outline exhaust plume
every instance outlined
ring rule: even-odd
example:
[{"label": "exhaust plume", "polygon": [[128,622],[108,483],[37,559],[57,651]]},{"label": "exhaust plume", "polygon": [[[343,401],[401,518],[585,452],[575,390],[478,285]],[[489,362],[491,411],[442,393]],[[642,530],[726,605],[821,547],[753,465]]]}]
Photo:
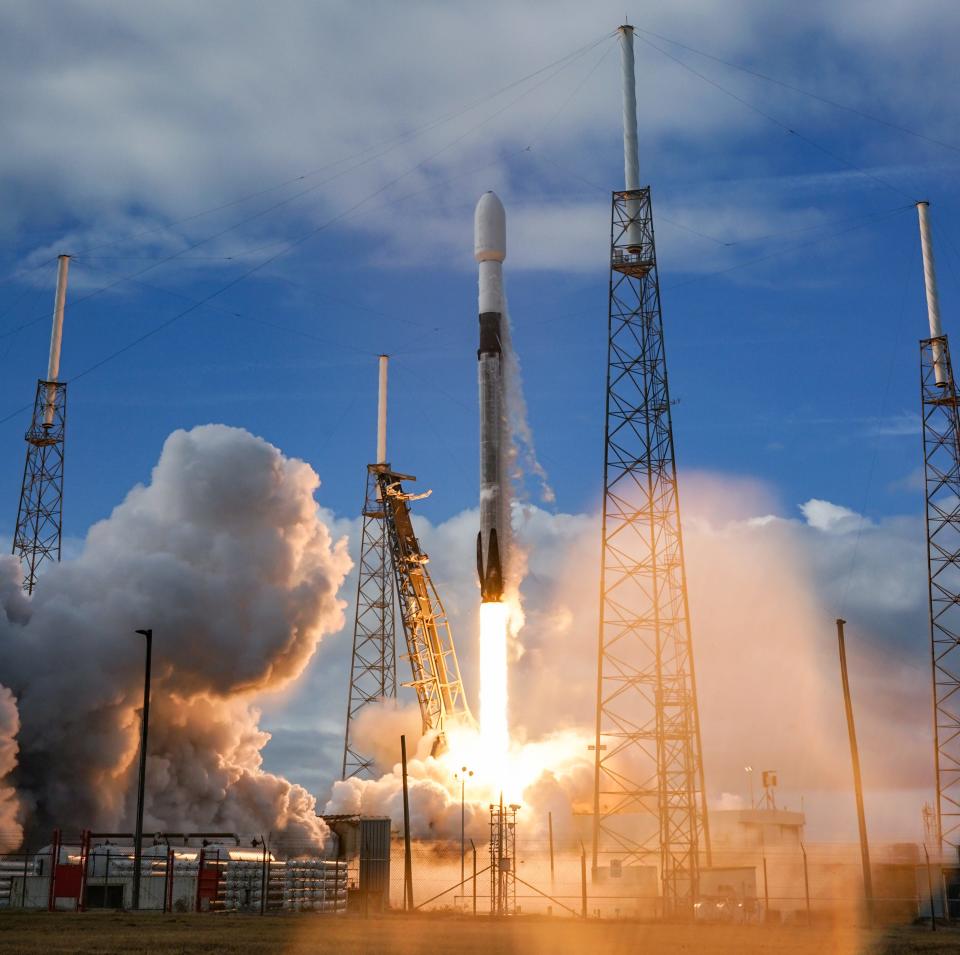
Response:
[{"label": "exhaust plume", "polygon": [[[169,436],[148,484],[135,487],[108,518],[91,527],[80,557],[50,568],[29,603],[19,592],[19,568],[11,557],[0,563],[0,663],[4,679],[18,699],[20,762],[12,776],[25,807],[30,831],[43,832],[54,824],[67,828],[132,829],[145,648],[135,628],[152,626],[154,661],[145,825],[147,830],[207,828],[273,833],[275,843],[320,848],[327,828],[316,816],[313,797],[301,787],[261,770],[261,752],[270,735],[259,729],[255,695],[283,688],[300,675],[324,635],[341,627],[343,603],[335,596],[350,565],[344,540],[334,543],[313,499],[320,480],[306,462],[285,458],[275,447],[241,429],[211,424]],[[0,761],[10,754],[0,745]]]}]

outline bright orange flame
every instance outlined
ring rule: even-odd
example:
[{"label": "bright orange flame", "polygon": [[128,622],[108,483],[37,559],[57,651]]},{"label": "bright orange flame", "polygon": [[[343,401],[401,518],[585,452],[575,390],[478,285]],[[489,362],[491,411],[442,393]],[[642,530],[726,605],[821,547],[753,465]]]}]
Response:
[{"label": "bright orange flame", "polygon": [[510,745],[508,721],[507,656],[507,636],[508,608],[506,604],[498,602],[481,603],[480,615],[480,740],[482,762],[492,771],[504,768]]}]

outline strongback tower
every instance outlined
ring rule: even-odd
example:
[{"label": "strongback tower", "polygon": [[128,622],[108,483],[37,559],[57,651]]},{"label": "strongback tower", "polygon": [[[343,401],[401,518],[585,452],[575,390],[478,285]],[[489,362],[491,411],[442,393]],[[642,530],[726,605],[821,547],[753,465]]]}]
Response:
[{"label": "strongback tower", "polygon": [[61,554],[62,512],[64,465],[64,448],[66,413],[66,384],[58,381],[69,256],[61,255],[58,262],[58,275],[47,377],[38,381],[31,423],[25,437],[27,445],[25,464],[12,550],[20,559],[24,575],[23,587],[29,595],[33,592],[39,572],[45,562],[59,562]]},{"label": "strongback tower", "polygon": [[601,856],[624,865],[657,865],[666,914],[690,914],[697,895],[700,852],[705,849],[709,865],[709,836],[671,418],[649,186],[639,187],[632,27],[620,27],[623,72],[626,191],[613,193],[612,209],[600,611],[598,651],[592,863],[596,877]]},{"label": "strongback tower", "polygon": [[354,748],[351,733],[353,721],[365,705],[387,698],[395,698],[397,694],[394,599],[394,577],[388,529],[379,476],[390,469],[386,461],[386,412],[387,356],[379,356],[379,373],[377,463],[368,465],[363,511],[361,550],[358,568],[358,584],[342,770],[342,778],[374,776],[373,760]]},{"label": "strongback tower", "polygon": [[960,852],[960,465],[958,399],[947,340],[941,326],[927,202],[919,202],[918,207],[930,336],[920,342],[929,612],[931,647],[937,840],[941,848]]}]

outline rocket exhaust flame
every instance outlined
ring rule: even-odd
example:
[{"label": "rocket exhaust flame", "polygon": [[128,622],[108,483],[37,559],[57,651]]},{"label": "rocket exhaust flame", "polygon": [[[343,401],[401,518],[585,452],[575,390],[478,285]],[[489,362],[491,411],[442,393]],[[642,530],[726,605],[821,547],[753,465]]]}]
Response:
[{"label": "rocket exhaust flame", "polygon": [[492,782],[494,773],[503,772],[509,751],[507,671],[507,627],[509,607],[501,602],[483,602],[480,607],[480,731],[483,761],[486,765]]}]

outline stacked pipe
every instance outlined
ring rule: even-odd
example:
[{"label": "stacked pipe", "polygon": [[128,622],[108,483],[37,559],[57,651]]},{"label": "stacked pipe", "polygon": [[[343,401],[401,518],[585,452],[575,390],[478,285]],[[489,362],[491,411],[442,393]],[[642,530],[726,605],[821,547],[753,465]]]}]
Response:
[{"label": "stacked pipe", "polygon": [[231,860],[226,866],[222,884],[222,900],[224,911],[260,911],[263,888],[263,862],[251,860]]},{"label": "stacked pipe", "polygon": [[[10,907],[13,878],[23,877],[25,873],[25,866],[23,861],[16,861],[9,859],[2,859],[0,863],[0,908]],[[36,866],[31,866],[28,874],[34,874]]]},{"label": "stacked pipe", "polygon": [[289,911],[345,912],[347,905],[347,865],[345,861],[332,861],[317,859],[290,860],[284,866],[272,866],[268,900],[271,907],[279,907]]}]

